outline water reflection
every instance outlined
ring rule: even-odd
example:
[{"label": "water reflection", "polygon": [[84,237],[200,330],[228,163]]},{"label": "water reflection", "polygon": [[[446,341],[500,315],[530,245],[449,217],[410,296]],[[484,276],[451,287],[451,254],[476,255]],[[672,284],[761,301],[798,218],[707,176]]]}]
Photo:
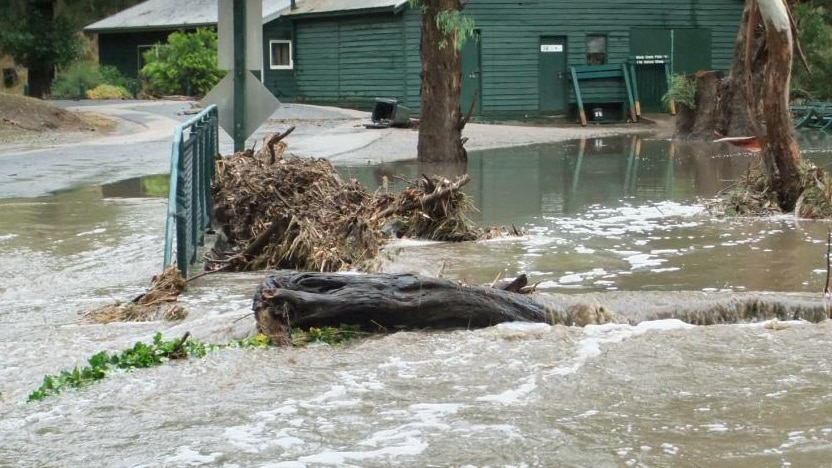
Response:
[{"label": "water reflection", "polygon": [[[712,198],[748,170],[756,156],[724,144],[674,142],[637,136],[623,136],[470,153],[467,169],[473,181],[464,189],[479,209],[473,219],[483,225],[515,225],[529,230],[528,238],[465,245],[443,244],[401,248],[389,269],[434,274],[444,259],[451,263],[446,271],[472,282],[489,282],[500,272],[509,275],[527,272],[542,280],[541,288],[554,291],[621,290],[759,290],[814,291],[820,287],[826,222],[795,221],[791,216],[768,219],[717,219],[703,211],[702,199]],[[373,189],[386,179],[397,183],[391,188],[398,189],[421,173],[443,173],[440,167],[431,172],[413,162],[341,169]],[[801,142],[806,158],[819,165],[829,165],[828,137],[815,133]]]}]

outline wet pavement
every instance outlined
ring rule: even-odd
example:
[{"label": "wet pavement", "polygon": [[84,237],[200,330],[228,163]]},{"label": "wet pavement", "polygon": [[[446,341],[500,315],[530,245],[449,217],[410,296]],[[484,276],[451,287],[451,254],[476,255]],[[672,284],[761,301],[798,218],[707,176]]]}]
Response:
[{"label": "wet pavement", "polygon": [[[297,349],[228,350],[155,368],[115,374],[98,383],[31,404],[24,401],[45,375],[78,365],[100,350],[119,351],[160,331],[168,338],[191,332],[196,339],[218,343],[252,332],[251,298],[264,273],[210,275],[192,282],[180,300],[191,313],[181,322],[90,324],[78,312],[140,293],[160,268],[165,214],[164,176],[136,177],[167,172],[171,132],[188,103],[117,103],[108,111],[124,120],[121,132],[98,141],[0,154],[0,176],[12,182],[0,201],[0,466],[265,466],[284,467],[492,466],[657,467],[827,466],[832,456],[830,337],[831,320],[818,324],[792,321],[694,327],[675,320],[568,327],[539,324],[506,324],[481,330],[399,332],[338,347],[321,346]],[[650,300],[660,304],[746,291],[769,291],[817,299],[825,273],[821,260],[828,223],[782,217],[760,220],[719,220],[704,214],[699,201],[745,169],[750,157],[714,151],[704,154],[672,147],[667,141],[618,137],[473,154],[468,166],[475,180],[467,190],[481,209],[475,220],[485,224],[516,224],[529,230],[527,237],[457,245],[409,241],[391,246],[392,268],[433,274],[447,260],[446,276],[471,283],[490,282],[497,273],[529,273],[544,291],[616,296],[622,307],[641,308],[645,297],[627,292],[649,291]],[[333,113],[324,118],[274,119],[270,128],[299,124],[296,146],[324,131],[343,135],[360,153],[388,143],[405,155],[413,139],[409,129],[373,134],[369,146],[355,116]],[[371,166],[354,157],[341,169],[372,187],[384,176],[418,174],[421,168],[410,161]],[[805,153],[829,160],[829,139],[814,133]]]}]

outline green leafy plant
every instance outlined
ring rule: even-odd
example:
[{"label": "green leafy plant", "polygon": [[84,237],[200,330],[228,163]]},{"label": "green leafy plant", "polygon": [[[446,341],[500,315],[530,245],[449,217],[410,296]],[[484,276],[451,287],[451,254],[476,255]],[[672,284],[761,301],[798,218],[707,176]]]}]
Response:
[{"label": "green leafy plant", "polygon": [[808,72],[799,58],[794,58],[791,85],[791,92],[792,98],[801,98],[813,100],[832,100],[832,24],[832,13],[828,6],[823,6],[821,2],[802,2],[794,4],[793,15],[797,25],[799,41],[812,74]]},{"label": "green leafy plant", "polygon": [[82,387],[104,378],[109,371],[119,369],[129,371],[134,369],[154,367],[173,359],[183,359],[189,357],[201,358],[211,351],[229,347],[244,348],[260,348],[270,345],[270,340],[262,334],[239,340],[235,340],[223,345],[217,345],[188,340],[189,333],[178,339],[164,341],[161,333],[156,333],[151,344],[136,342],[133,347],[116,354],[112,354],[102,351],[90,357],[86,366],[61,371],[59,374],[45,376],[42,385],[28,396],[29,402],[42,400],[49,396],[61,393],[64,389]]},{"label": "green leafy plant", "polygon": [[88,62],[79,61],[72,64],[58,74],[52,84],[51,93],[52,97],[61,98],[84,98],[86,90],[92,89],[104,82],[104,80],[98,65]]},{"label": "green leafy plant", "polygon": [[86,99],[126,99],[130,97],[130,93],[126,88],[105,84],[101,84],[86,92]]},{"label": "green leafy plant", "polygon": [[670,85],[668,90],[662,98],[662,101],[665,107],[669,107],[669,103],[672,101],[678,104],[682,104],[691,109],[695,109],[696,87],[694,80],[684,75],[677,74],[672,76]]},{"label": "green leafy plant", "polygon": [[174,32],[168,38],[167,44],[159,45],[145,52],[143,56],[146,63],[139,73],[144,81],[144,91],[152,95],[188,94],[202,97],[223,77],[223,72],[218,69],[217,60],[217,36],[214,31],[207,29],[199,29],[192,33]]},{"label": "green leafy plant", "polygon": [[358,326],[342,324],[340,327],[312,327],[306,330],[296,328],[291,330],[291,338],[293,346],[304,346],[313,343],[322,343],[330,345],[337,345],[367,334],[360,330]]}]

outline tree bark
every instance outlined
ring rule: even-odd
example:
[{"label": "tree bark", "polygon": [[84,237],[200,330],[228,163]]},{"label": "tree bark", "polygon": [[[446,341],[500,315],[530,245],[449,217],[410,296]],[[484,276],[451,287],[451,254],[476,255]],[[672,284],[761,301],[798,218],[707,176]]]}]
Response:
[{"label": "tree bark", "polygon": [[436,15],[442,11],[461,10],[461,0],[423,0],[423,9],[420,47],[421,51],[422,76],[421,85],[421,113],[420,117],[417,156],[418,162],[463,162],[468,159],[461,135],[462,129],[462,120],[460,106],[461,84],[461,59],[460,52],[456,45],[456,34],[445,35],[436,24]]},{"label": "tree bark", "polygon": [[776,193],[780,209],[787,212],[792,211],[800,194],[800,180],[798,170],[800,155],[791,120],[789,108],[789,89],[794,47],[789,13],[783,0],[747,0],[735,44],[733,65],[729,77],[723,80],[713,80],[709,74],[697,74],[697,108],[692,115],[677,119],[675,139],[710,139],[708,128],[727,136],[755,136],[762,146],[761,156],[771,189]]},{"label": "tree bark", "polygon": [[546,307],[528,296],[492,287],[463,286],[449,280],[406,274],[360,274],[301,273],[292,271],[279,271],[267,277],[256,293],[253,306],[259,330],[271,337],[286,337],[290,327],[306,328],[311,327],[338,326],[342,324],[358,325],[368,331],[430,328],[481,328],[508,321],[541,322],[553,324],[573,324],[566,311]]},{"label": "tree bark", "polygon": [[694,292],[675,293],[671,301],[666,294],[658,293],[634,295],[626,292],[579,295],[518,294],[509,290],[521,286],[527,279],[523,276],[501,288],[466,286],[447,280],[408,274],[375,274],[371,275],[301,272],[282,270],[267,276],[254,297],[253,306],[258,330],[280,344],[290,344],[290,328],[306,329],[314,327],[353,325],[370,332],[387,332],[402,329],[460,329],[481,328],[508,321],[535,322],[573,326],[584,326],[589,324],[620,323],[636,324],[646,320],[675,319],[697,325],[756,322],[768,319],[822,321],[828,318],[828,313],[820,302],[814,299],[762,294],[705,294]]},{"label": "tree bark", "polygon": [[801,158],[790,115],[789,104],[790,81],[793,58],[793,42],[791,26],[787,7],[782,0],[757,0],[765,28],[768,58],[763,98],[763,113],[766,123],[765,136],[768,144],[762,149],[762,155],[772,188],[777,194],[780,208],[788,212],[792,211],[800,194],[800,179],[798,167]]},{"label": "tree bark", "polygon": [[[762,33],[762,24],[758,29],[759,16],[754,13],[751,2],[747,2],[742,15],[735,43],[732,67],[727,77],[716,71],[702,71],[688,78],[696,81],[696,109],[681,110],[676,122],[675,139],[686,140],[713,140],[715,133],[730,136],[750,136],[756,134],[754,125],[750,117],[745,94],[747,83],[751,79],[752,96],[759,98],[765,70],[765,39]],[[755,33],[749,37],[747,33],[749,22],[754,22],[752,29]],[[746,73],[746,57],[750,53],[751,59],[748,64],[750,73]],[[759,113],[759,106],[756,102],[752,109]]]},{"label": "tree bark", "polygon": [[54,78],[54,69],[50,67],[45,67],[42,66],[38,67],[28,68],[29,96],[41,99],[50,94],[52,82]]}]

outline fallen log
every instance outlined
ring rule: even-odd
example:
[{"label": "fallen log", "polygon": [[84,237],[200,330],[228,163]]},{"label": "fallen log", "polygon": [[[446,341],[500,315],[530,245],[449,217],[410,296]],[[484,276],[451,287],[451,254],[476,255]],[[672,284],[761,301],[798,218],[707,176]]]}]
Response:
[{"label": "fallen log", "polygon": [[[577,324],[575,315],[565,308],[548,307],[529,296],[493,287],[461,285],[453,281],[410,274],[349,274],[280,271],[269,275],[258,289],[253,302],[258,330],[280,343],[286,343],[291,328],[301,328],[348,325],[356,325],[367,331],[381,331],[402,329],[426,329],[481,328],[508,321],[538,322],[569,325]],[[594,323],[605,323],[607,318],[599,315],[587,319]]]},{"label": "fallen log", "polygon": [[[580,295],[546,294],[524,294],[504,289],[499,286],[470,286],[443,279],[410,274],[350,274],[303,272],[284,270],[268,275],[254,296],[253,305],[258,330],[277,343],[291,344],[290,333],[293,328],[356,326],[367,332],[385,332],[403,329],[464,329],[481,328],[509,321],[534,322],[571,326],[612,323],[635,324],[652,320],[675,319],[694,325],[714,325],[759,322],[769,320],[798,320],[820,323],[830,317],[821,301],[797,295],[756,293],[704,293],[695,291],[666,293],[628,292],[593,293]],[[522,290],[527,279],[522,275],[504,287]]]}]

